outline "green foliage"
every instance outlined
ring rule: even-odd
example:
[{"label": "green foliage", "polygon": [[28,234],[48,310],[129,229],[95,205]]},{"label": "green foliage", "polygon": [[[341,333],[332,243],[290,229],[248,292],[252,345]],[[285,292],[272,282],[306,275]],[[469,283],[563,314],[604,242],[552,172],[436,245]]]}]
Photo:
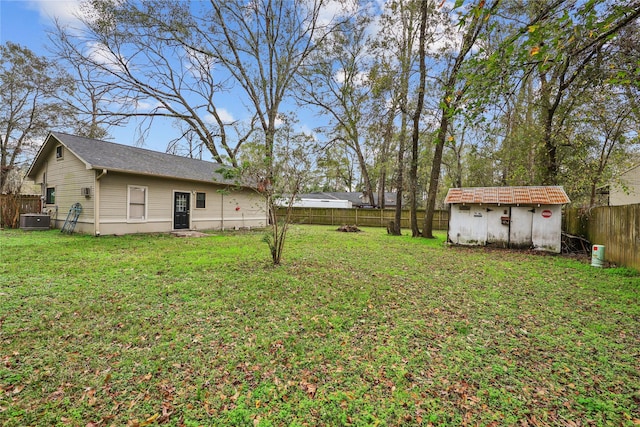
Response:
[{"label": "green foliage", "polygon": [[26,166],[38,149],[40,143],[49,131],[57,126],[64,126],[73,123],[75,118],[63,99],[73,91],[74,84],[69,75],[54,62],[45,57],[34,54],[30,49],[8,41],[0,46],[0,192],[16,193],[20,191],[20,186],[10,188],[6,187],[8,173],[13,169]]},{"label": "green foliage", "polygon": [[8,427],[30,425],[295,425],[474,425],[542,423],[555,426],[567,420],[584,420],[596,425],[632,425],[638,422],[637,332],[639,276],[617,269],[593,269],[588,261],[549,255],[445,246],[442,233],[433,240],[386,236],[384,229],[365,228],[364,233],[339,233],[328,227],[294,226],[289,233],[286,263],[275,269],[260,246],[261,232],[218,232],[202,238],[180,239],[166,235],[92,237],[51,232],[2,231],[0,275],[0,424]]}]

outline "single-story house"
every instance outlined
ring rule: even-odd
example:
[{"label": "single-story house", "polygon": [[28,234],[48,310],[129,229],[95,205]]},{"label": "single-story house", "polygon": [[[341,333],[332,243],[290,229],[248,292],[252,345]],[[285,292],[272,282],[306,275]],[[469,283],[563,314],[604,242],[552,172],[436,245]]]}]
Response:
[{"label": "single-story house", "polygon": [[640,203],[640,164],[639,164],[621,173],[618,177],[615,182],[609,185],[608,204],[611,206],[627,205]]},{"label": "single-story house", "polygon": [[[300,206],[307,207],[346,207],[348,201],[350,205],[349,208],[364,208],[371,207],[372,205],[366,196],[361,192],[313,192],[311,193],[299,194],[296,199],[306,201]],[[394,208],[396,205],[396,192],[385,192],[384,194],[385,208]],[[329,201],[343,201],[344,206],[328,206]],[[327,206],[320,205],[316,206],[319,202],[314,203],[313,200],[319,200],[326,201]],[[374,195],[374,202],[375,206],[379,206],[377,192]]]},{"label": "single-story house", "polygon": [[75,227],[76,231],[97,235],[160,232],[170,232],[176,230],[199,230],[265,226],[267,219],[266,203],[260,194],[250,184],[238,184],[236,180],[227,179],[219,173],[223,165],[104,141],[55,132],[49,133],[26,175],[40,185],[43,202],[42,210],[51,216],[51,224],[57,228],[62,227],[72,206],[80,202],[82,209]]},{"label": "single-story house", "polygon": [[562,206],[570,201],[563,188],[558,186],[534,186],[530,187],[498,187],[450,188],[444,202],[451,205],[448,232],[448,240],[454,244],[469,245],[489,245],[507,248],[530,248],[557,253],[561,251]]}]

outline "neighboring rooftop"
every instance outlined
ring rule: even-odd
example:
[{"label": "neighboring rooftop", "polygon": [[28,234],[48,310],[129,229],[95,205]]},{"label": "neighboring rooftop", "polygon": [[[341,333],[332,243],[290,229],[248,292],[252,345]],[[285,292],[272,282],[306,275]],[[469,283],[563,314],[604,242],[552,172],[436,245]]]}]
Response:
[{"label": "neighboring rooftop", "polygon": [[558,186],[521,186],[517,187],[483,187],[461,188],[450,188],[444,202],[450,204],[501,204],[508,205],[529,204],[552,205],[569,203],[570,200],[562,187]]},{"label": "neighboring rooftop", "polygon": [[[41,150],[42,152],[52,136],[86,164],[87,168],[99,170],[104,169],[111,171],[123,172],[208,182],[213,182],[231,185],[238,185],[237,180],[225,178],[219,171],[225,167],[221,164],[185,157],[94,139],[81,137],[53,131],[47,138]],[[28,176],[34,171],[40,156],[38,156],[29,170]]]},{"label": "neighboring rooftop", "polygon": [[[312,193],[299,194],[297,197],[300,199],[312,199],[319,200],[317,199],[326,200],[330,199],[337,200],[347,200],[352,202],[353,206],[358,207],[371,205],[364,197],[363,192],[314,192]],[[385,205],[388,207],[396,205],[396,192],[385,192],[384,199],[385,197]],[[374,197],[377,206],[378,204],[378,196],[375,192]]]}]

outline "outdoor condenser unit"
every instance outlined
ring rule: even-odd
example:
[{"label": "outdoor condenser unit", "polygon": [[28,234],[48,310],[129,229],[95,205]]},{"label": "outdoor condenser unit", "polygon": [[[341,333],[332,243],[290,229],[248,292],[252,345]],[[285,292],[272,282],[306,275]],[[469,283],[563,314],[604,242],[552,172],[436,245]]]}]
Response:
[{"label": "outdoor condenser unit", "polygon": [[34,213],[30,214],[20,214],[20,228],[24,230],[48,230],[50,227],[50,219],[49,215],[45,214],[39,214]]}]

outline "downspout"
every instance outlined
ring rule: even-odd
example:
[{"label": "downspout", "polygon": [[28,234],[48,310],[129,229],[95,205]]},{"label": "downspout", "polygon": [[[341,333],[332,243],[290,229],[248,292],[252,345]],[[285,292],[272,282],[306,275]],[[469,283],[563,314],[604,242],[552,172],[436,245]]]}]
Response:
[{"label": "downspout", "polygon": [[225,193],[221,192],[221,230],[224,231],[224,194]]},{"label": "downspout", "polygon": [[95,180],[94,201],[94,236],[100,236],[100,179],[107,174],[107,169],[102,169],[101,173],[97,175]]}]

